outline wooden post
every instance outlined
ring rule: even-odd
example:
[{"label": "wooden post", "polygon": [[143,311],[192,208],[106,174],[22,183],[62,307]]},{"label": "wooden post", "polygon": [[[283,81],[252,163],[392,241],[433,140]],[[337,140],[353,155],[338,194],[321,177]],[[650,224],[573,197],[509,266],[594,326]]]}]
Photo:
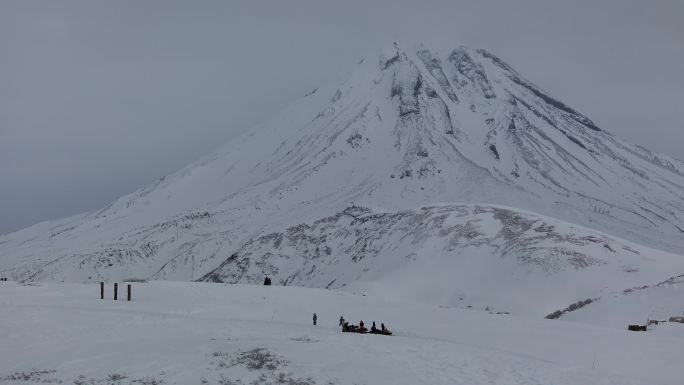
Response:
[{"label": "wooden post", "polygon": [[118,298],[118,283],[114,283],[114,300],[117,300]]},{"label": "wooden post", "polygon": [[100,282],[100,289],[101,299],[104,299],[104,282]]},{"label": "wooden post", "polygon": [[127,300],[130,301],[131,301],[131,284],[128,284],[127,287]]}]

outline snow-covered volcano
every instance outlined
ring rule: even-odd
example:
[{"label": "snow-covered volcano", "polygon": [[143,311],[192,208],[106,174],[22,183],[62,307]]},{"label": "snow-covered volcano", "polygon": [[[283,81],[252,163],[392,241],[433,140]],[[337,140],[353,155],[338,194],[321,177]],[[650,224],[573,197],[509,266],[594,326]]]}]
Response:
[{"label": "snow-covered volcano", "polygon": [[[443,52],[425,47],[407,48],[395,44],[361,61],[345,82],[315,90],[278,115],[197,162],[98,211],[35,226],[0,238],[0,268],[18,278],[82,281],[140,276],[184,280],[199,279],[231,262],[231,257],[268,234],[281,233],[294,226],[330,218],[355,206],[379,215],[421,211],[421,207],[481,203],[484,211],[507,205],[557,218],[563,233],[552,246],[544,236],[531,238],[540,245],[533,259],[553,258],[553,247],[573,250],[574,223],[597,230],[590,236],[599,239],[624,239],[675,252],[684,246],[684,163],[624,142],[596,126],[590,119],[548,95],[489,52],[461,47]],[[426,243],[431,237],[415,237],[420,224],[405,226],[384,241],[397,245],[408,236],[416,238],[414,247],[437,256],[474,248],[483,253],[487,243]],[[372,276],[352,275],[330,262],[318,277],[348,276],[342,286],[358,280],[383,281],[382,269]],[[638,282],[643,265],[630,266],[622,252],[616,252],[615,275],[630,271]],[[513,250],[522,272],[529,270],[527,247]],[[251,261],[268,259],[278,246],[258,248]],[[321,280],[298,279],[297,284],[312,286],[328,285]],[[592,267],[565,265],[565,271],[593,271]],[[591,288],[598,291],[601,277],[595,274]],[[534,215],[522,212],[517,215],[534,223]],[[303,266],[280,268],[292,274]],[[303,234],[303,243],[316,238],[314,234]],[[558,291],[573,289],[571,279]],[[335,257],[353,259],[338,249]],[[360,228],[355,238],[363,238],[365,229]],[[504,232],[510,223],[499,222]],[[455,231],[451,226],[434,230]]]}]

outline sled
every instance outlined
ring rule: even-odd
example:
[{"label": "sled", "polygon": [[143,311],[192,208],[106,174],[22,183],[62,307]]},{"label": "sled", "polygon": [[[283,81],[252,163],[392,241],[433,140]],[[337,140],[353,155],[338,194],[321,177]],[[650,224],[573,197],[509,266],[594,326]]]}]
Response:
[{"label": "sled", "polygon": [[374,334],[391,336],[392,332],[387,329],[383,330],[378,329],[372,330],[369,331],[367,328],[359,328],[358,326],[352,325],[346,326],[348,327],[343,326],[342,331],[343,332],[353,333],[366,334]]}]

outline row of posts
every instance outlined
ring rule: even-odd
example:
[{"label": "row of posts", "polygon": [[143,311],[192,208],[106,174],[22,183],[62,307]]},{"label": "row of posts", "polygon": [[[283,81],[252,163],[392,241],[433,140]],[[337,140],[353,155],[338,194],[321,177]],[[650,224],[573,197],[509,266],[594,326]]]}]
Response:
[{"label": "row of posts", "polygon": [[[132,297],[132,293],[131,284],[127,284],[127,301],[131,301]],[[118,283],[114,283],[113,298],[114,300],[118,300]],[[100,282],[100,295],[101,299],[104,299],[104,288],[105,284],[104,282]]]}]

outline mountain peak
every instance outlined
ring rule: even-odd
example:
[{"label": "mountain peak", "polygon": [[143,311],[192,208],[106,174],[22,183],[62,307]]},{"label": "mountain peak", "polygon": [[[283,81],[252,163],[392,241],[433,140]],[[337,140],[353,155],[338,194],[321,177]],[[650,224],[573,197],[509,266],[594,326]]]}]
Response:
[{"label": "mountain peak", "polygon": [[[377,63],[379,71],[393,70],[392,67],[400,67],[407,66],[408,76],[412,71],[417,76],[420,70],[426,70],[429,74],[439,85],[438,89],[442,90],[452,102],[458,102],[457,89],[472,86],[470,90],[463,90],[468,93],[474,91],[478,97],[482,97],[486,99],[501,99],[508,102],[513,103],[520,99],[526,99],[531,96],[544,102],[548,107],[553,108],[565,114],[586,127],[596,131],[601,131],[590,119],[558,100],[552,97],[548,93],[524,78],[508,64],[493,54],[483,49],[475,49],[460,45],[453,48],[436,50],[423,43],[417,43],[402,45],[395,42],[378,50],[377,54],[372,55],[361,61],[365,63]],[[510,89],[523,89],[526,96],[512,95]],[[454,69],[451,80],[446,77],[444,66]],[[422,77],[418,77],[409,82],[415,84],[422,83]],[[408,108],[411,112],[416,110]],[[433,87],[428,92],[434,91]],[[409,95],[403,94],[404,98]]]},{"label": "mountain peak", "polygon": [[[247,241],[293,226],[327,218],[350,207],[366,207],[374,213],[396,213],[438,203],[480,203],[517,207],[664,249],[675,250],[684,246],[684,163],[631,145],[596,127],[591,120],[534,85],[500,59],[484,50],[459,47],[443,50],[431,49],[424,45],[391,44],[363,60],[344,83],[320,89],[201,160],[98,211],[1,237],[0,258],[12,269],[37,276],[52,268],[34,259],[49,256],[92,266],[104,275],[102,261],[112,258],[123,264],[144,264],[149,257],[165,261],[162,266],[149,263],[147,274],[168,278],[195,279],[214,269],[217,255],[231,255]],[[434,227],[443,233],[454,229],[447,225]],[[190,274],[179,266],[193,265]]]}]

